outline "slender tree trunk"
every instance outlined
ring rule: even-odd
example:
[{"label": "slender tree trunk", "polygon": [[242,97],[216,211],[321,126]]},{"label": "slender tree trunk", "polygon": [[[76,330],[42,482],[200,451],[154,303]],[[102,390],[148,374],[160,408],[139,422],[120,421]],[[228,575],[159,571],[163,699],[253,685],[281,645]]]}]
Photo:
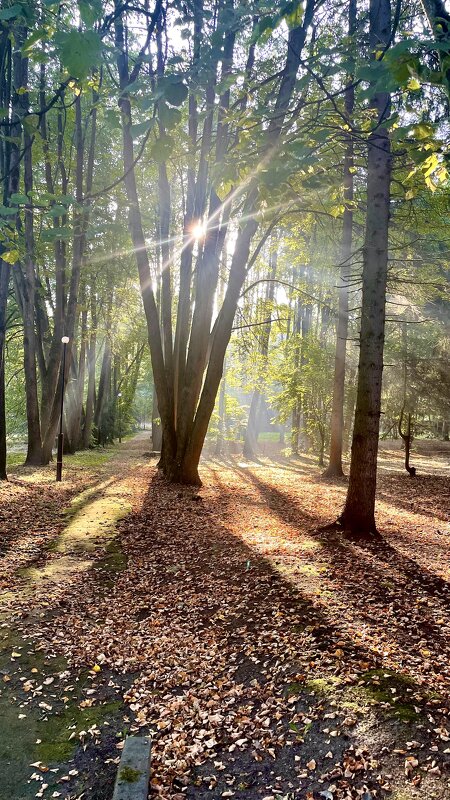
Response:
[{"label": "slender tree trunk", "polygon": [[[1,254],[5,250],[4,246],[0,244],[0,480],[7,480],[7,472],[6,459],[7,455],[6,436],[5,377],[5,347],[7,316],[7,305],[10,274],[10,265],[1,258]],[[12,83],[11,78],[12,67],[11,60],[11,41],[6,27],[0,34],[0,55],[3,68],[0,72],[0,105],[4,110],[4,121],[9,122],[8,114],[10,105],[11,87]],[[1,169],[3,175],[2,198],[3,205],[7,205],[9,192],[10,151],[11,149],[10,142],[0,139]]]},{"label": "slender tree trunk", "polygon": [[[23,81],[24,60],[21,55],[21,50],[17,49],[11,58],[11,41],[6,30],[1,37],[1,53],[3,58],[4,70],[0,78],[0,101],[7,110],[11,99],[11,118],[9,126],[9,133],[10,141],[3,143],[2,161],[5,172],[3,191],[3,203],[8,206],[10,195],[19,191],[20,163],[21,156],[19,143],[22,139],[22,125],[21,121],[26,109],[24,94],[19,94],[17,90],[24,85]],[[7,302],[10,273],[10,265],[1,258],[1,252],[5,251],[2,243],[0,255],[0,480],[7,480],[6,459],[7,452],[6,443],[5,349]]]},{"label": "slender tree trunk", "polygon": [[[34,324],[35,316],[35,298],[36,292],[34,254],[33,208],[26,208],[25,213],[24,228],[26,253],[25,258],[25,288],[23,300],[24,348],[24,364],[27,418],[27,454],[25,464],[30,465],[37,465],[42,463],[42,447],[40,423],[38,389],[36,358],[36,337]],[[32,146],[31,137],[25,133],[24,138],[24,177],[25,193],[31,192],[33,187],[32,170]],[[30,205],[34,202],[30,198]]]},{"label": "slender tree trunk", "polygon": [[96,374],[96,352],[97,330],[96,290],[95,281],[92,277],[90,290],[91,294],[90,301],[90,319],[91,329],[87,354],[88,387],[87,391],[85,417],[83,435],[83,443],[85,448],[89,447],[91,443],[93,421],[94,417]]},{"label": "slender tree trunk", "polygon": [[277,241],[275,235],[272,235],[271,246],[269,257],[269,268],[264,307],[262,312],[268,321],[262,328],[260,339],[260,348],[261,363],[260,368],[263,374],[259,376],[257,386],[253,393],[249,413],[244,442],[243,455],[248,459],[252,459],[256,458],[258,437],[258,415],[263,394],[265,377],[267,367],[270,337],[271,327],[271,316],[273,308],[273,302],[275,290],[275,281],[277,266]]},{"label": "slender tree trunk", "polygon": [[0,480],[7,480],[7,474],[6,459],[7,455],[6,436],[5,374],[5,349],[6,327],[7,300],[10,275],[10,265],[0,258]]},{"label": "slender tree trunk", "polygon": [[[345,210],[343,216],[343,225],[341,255],[341,270],[339,294],[338,319],[337,325],[332,408],[331,419],[329,465],[323,475],[327,477],[344,477],[342,462],[346,357],[346,351],[348,332],[348,286],[347,281],[351,266],[350,262],[352,250],[353,226],[353,149],[353,137],[349,134],[344,163],[344,173],[343,177]],[[345,101],[346,116],[350,121],[352,116],[354,107],[354,99],[353,76],[350,74],[350,82],[346,90]],[[356,0],[349,0],[349,36],[353,37],[356,29]]]},{"label": "slender tree trunk", "polygon": [[[391,166],[391,158],[389,134],[383,123],[390,114],[390,95],[385,92],[378,92],[371,103],[377,113],[378,125],[368,138],[367,210],[364,252],[360,345],[357,396],[348,492],[344,509],[339,521],[342,526],[354,536],[376,536],[375,505],[379,427],[380,423],[388,252]],[[391,15],[390,0],[370,0],[370,44],[373,55],[389,45],[391,33]]]},{"label": "slender tree trunk", "polygon": [[75,379],[73,383],[73,405],[69,422],[70,426],[70,435],[73,452],[77,451],[83,447],[83,438],[82,434],[83,422],[83,403],[86,369],[86,354],[87,324],[87,308],[85,305],[85,297],[82,298],[83,307],[81,313],[80,343],[78,359],[78,365],[76,365],[75,354],[73,350],[73,368]]},{"label": "slender tree trunk", "polygon": [[256,456],[258,436],[258,415],[260,406],[261,394],[257,388],[253,392],[249,412],[247,424],[244,439],[243,454],[246,459],[250,460],[254,460]]},{"label": "slender tree trunk", "polygon": [[219,397],[219,413],[218,432],[215,449],[215,455],[219,457],[223,455],[224,447],[224,438],[226,423],[226,361],[224,361],[223,375],[220,386]]},{"label": "slender tree trunk", "polygon": [[351,444],[352,428],[354,420],[356,399],[356,368],[352,368],[348,370],[347,387],[347,394],[344,418],[343,447],[343,452],[348,453]]}]

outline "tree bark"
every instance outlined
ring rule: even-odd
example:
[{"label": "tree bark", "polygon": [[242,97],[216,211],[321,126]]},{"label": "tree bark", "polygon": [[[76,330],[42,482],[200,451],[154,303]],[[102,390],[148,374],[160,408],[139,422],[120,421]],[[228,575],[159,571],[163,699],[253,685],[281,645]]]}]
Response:
[{"label": "tree bark", "polygon": [[[348,491],[345,506],[339,521],[345,530],[355,537],[378,536],[375,521],[375,502],[379,429],[380,422],[384,340],[390,201],[391,159],[389,132],[383,124],[390,114],[390,95],[384,91],[374,94],[372,105],[377,113],[377,125],[368,138],[367,206],[364,251],[360,346],[356,407]],[[390,0],[370,0],[370,47],[374,55],[390,44],[391,30],[391,15]]]},{"label": "tree bark", "polygon": [[263,312],[268,319],[267,323],[262,328],[259,346],[261,361],[259,367],[262,373],[258,379],[258,384],[253,393],[249,413],[244,442],[243,453],[244,457],[250,460],[255,459],[257,452],[258,432],[258,414],[260,407],[260,401],[263,397],[264,383],[267,366],[271,327],[271,318],[275,288],[275,281],[277,266],[277,246],[276,237],[272,236],[269,258],[269,263],[268,280],[266,286],[266,294]]},{"label": "tree bark", "polygon": [[0,480],[7,480],[7,471],[6,460],[7,456],[6,433],[5,377],[5,348],[6,326],[7,300],[10,275],[10,265],[0,258]]},{"label": "tree bark", "polygon": [[[163,449],[160,463],[169,480],[199,485],[198,464],[222,375],[225,352],[230,338],[237,305],[245,278],[251,243],[258,227],[257,214],[260,204],[257,175],[249,182],[242,210],[243,219],[238,233],[225,297],[211,337],[210,327],[218,275],[218,265],[227,225],[222,206],[213,188],[209,194],[209,219],[215,223],[209,228],[197,267],[196,293],[184,384],[179,395],[181,415],[175,428],[171,387],[168,385],[157,309],[151,283],[149,262],[144,237],[133,163],[133,142],[131,130],[131,105],[127,92],[139,69],[129,72],[121,7],[116,1],[117,16],[115,22],[117,61],[121,89],[120,106],[122,114],[123,149],[125,173],[124,181],[129,205],[130,230],[135,251],[148,330],[154,378],[163,428]],[[272,157],[277,147],[294,90],[303,47],[315,10],[315,0],[307,0],[302,25],[289,30],[286,59],[271,119],[266,131],[261,156],[262,160]],[[223,146],[225,155],[228,137],[225,120],[221,120],[219,104],[215,159]],[[223,67],[235,41],[230,30],[225,34],[221,58]],[[158,3],[149,23],[149,31],[156,25],[160,10]],[[197,180],[200,201],[205,183],[202,171]],[[201,216],[203,209],[196,196],[195,211]],[[203,130],[207,139],[208,128]]]},{"label": "tree bark", "polygon": [[[343,168],[344,206],[341,254],[341,269],[335,356],[333,392],[330,435],[329,463],[323,477],[343,477],[344,473],[342,464],[346,357],[346,352],[348,333],[348,279],[351,268],[350,264],[352,249],[353,227],[353,170],[354,154],[353,137],[349,133]],[[353,77],[351,74],[345,96],[345,108],[347,120],[351,121],[354,107],[354,96]],[[356,0],[349,0],[349,22],[348,29],[349,37],[353,37],[356,29]]]}]

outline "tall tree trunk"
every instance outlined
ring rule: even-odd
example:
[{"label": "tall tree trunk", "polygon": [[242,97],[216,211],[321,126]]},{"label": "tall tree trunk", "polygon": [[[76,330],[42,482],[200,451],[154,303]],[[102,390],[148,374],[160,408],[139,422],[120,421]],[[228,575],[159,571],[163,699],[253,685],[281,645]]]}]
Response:
[{"label": "tall tree trunk", "polygon": [[[1,53],[3,61],[3,71],[0,77],[0,102],[4,108],[8,109],[11,101],[11,117],[9,125],[9,138],[7,143],[2,143],[2,166],[4,170],[3,201],[4,205],[8,205],[11,194],[19,192],[20,167],[21,155],[19,142],[22,142],[22,119],[26,109],[26,100],[23,93],[19,93],[19,89],[25,85],[23,81],[25,64],[19,47],[11,56],[11,41],[7,31],[3,31],[1,38]],[[7,480],[6,459],[6,437],[5,350],[7,302],[10,274],[10,264],[1,258],[1,253],[5,251],[5,247],[1,243],[0,262],[0,480]],[[25,37],[23,32],[19,36],[23,41]]]},{"label": "tall tree trunk", "polygon": [[[61,327],[69,340],[65,365],[65,372],[62,376],[63,392],[66,386],[71,367],[72,351],[77,314],[79,285],[85,238],[85,222],[83,212],[80,210],[83,200],[84,138],[83,133],[81,103],[81,96],[77,95],[75,101],[75,154],[76,158],[75,177],[75,196],[78,208],[74,209],[73,222],[72,261],[68,290],[66,294],[65,276],[63,272],[62,283],[63,294],[61,300],[62,312]],[[55,391],[53,399],[43,442],[43,458],[45,464],[51,459],[53,445],[57,431],[59,416],[59,393]],[[55,352],[61,354],[61,344],[54,335]]]},{"label": "tall tree trunk", "polygon": [[96,378],[96,348],[97,326],[96,293],[95,278],[91,279],[90,319],[91,329],[87,354],[87,361],[88,381],[83,434],[83,444],[86,449],[91,445],[92,429],[94,414]]},{"label": "tall tree trunk", "polygon": [[[377,125],[368,140],[367,207],[364,252],[360,343],[357,396],[348,491],[345,506],[339,521],[342,526],[354,536],[376,536],[375,503],[383,363],[390,201],[391,159],[389,132],[383,124],[390,114],[390,94],[378,91],[373,98],[372,105],[377,114]],[[370,45],[374,59],[381,48],[389,46],[391,34],[391,15],[390,0],[370,0]]]},{"label": "tall tree trunk", "polygon": [[[198,464],[222,375],[225,352],[230,338],[236,309],[247,272],[247,265],[252,240],[258,228],[257,215],[260,205],[257,175],[249,181],[242,209],[242,220],[236,240],[224,302],[218,315],[212,337],[210,331],[214,298],[218,277],[218,265],[227,225],[222,205],[213,189],[209,193],[209,219],[214,222],[209,227],[197,267],[196,294],[184,385],[180,395],[181,418],[177,416],[177,428],[174,423],[174,409],[167,381],[158,315],[152,287],[149,261],[145,243],[134,169],[131,105],[127,91],[139,73],[140,59],[130,73],[120,3],[116,0],[115,40],[121,91],[120,103],[122,123],[125,176],[124,181],[128,199],[130,228],[139,275],[148,329],[153,371],[163,428],[163,450],[161,462],[168,479],[185,483],[199,484]],[[289,31],[285,64],[282,71],[271,120],[265,132],[265,142],[261,154],[262,160],[271,158],[278,145],[294,90],[302,51],[315,9],[315,0],[307,0],[302,24]],[[226,121],[221,119],[221,104],[219,104],[215,159],[223,146],[226,155],[227,134]],[[233,31],[226,31],[220,56],[223,67],[234,42]],[[162,5],[157,3],[149,21],[149,35],[156,26]],[[203,172],[197,180],[197,187],[204,187]]]},{"label": "tall tree trunk", "polygon": [[78,365],[75,360],[75,353],[73,350],[73,361],[72,361],[74,376],[72,399],[73,400],[70,418],[68,421],[70,429],[70,435],[72,451],[74,452],[82,448],[83,444],[82,430],[83,424],[83,403],[86,369],[86,361],[87,319],[87,308],[85,304],[85,293],[83,289],[80,336],[80,342],[78,360]]},{"label": "tall tree trunk", "polygon": [[[339,295],[338,318],[337,324],[333,392],[331,422],[329,464],[323,476],[328,477],[340,477],[344,475],[342,463],[346,358],[346,352],[348,333],[348,286],[347,282],[351,266],[350,262],[352,250],[353,226],[353,170],[354,154],[353,137],[349,133],[344,161],[343,174],[344,196],[344,208],[341,254],[341,269]],[[350,74],[350,81],[345,94],[345,109],[347,118],[351,121],[354,107],[354,97],[353,76]],[[349,0],[349,23],[348,27],[349,37],[353,37],[356,29],[356,0]]]},{"label": "tall tree trunk", "polygon": [[268,320],[262,329],[259,343],[259,347],[261,359],[260,369],[263,374],[258,377],[258,384],[253,393],[252,397],[244,440],[243,455],[248,459],[253,459],[256,457],[258,437],[258,415],[260,408],[260,402],[263,396],[264,384],[267,366],[271,327],[271,319],[275,287],[275,281],[277,265],[277,243],[275,235],[272,235],[271,246],[269,257],[269,268],[267,280],[265,301],[263,311],[264,315]]},{"label": "tall tree trunk", "polygon": [[224,439],[226,423],[226,361],[224,360],[223,374],[220,386],[219,395],[219,406],[218,413],[219,411],[218,431],[215,448],[215,455],[219,457],[223,455],[224,447]]},{"label": "tall tree trunk", "polygon": [[[36,357],[35,310],[36,282],[34,260],[34,246],[33,213],[32,207],[25,209],[24,229],[25,241],[25,267],[23,300],[24,348],[24,364],[27,418],[27,448],[26,465],[37,465],[42,463],[42,447],[40,423],[38,389]],[[27,194],[32,191],[33,186],[32,169],[32,140],[28,133],[24,133],[24,187]],[[30,207],[33,201],[30,194]]]},{"label": "tall tree trunk", "polygon": [[6,460],[7,456],[6,435],[5,374],[5,349],[6,327],[7,302],[10,273],[10,265],[0,258],[0,480],[7,480],[7,471]]}]

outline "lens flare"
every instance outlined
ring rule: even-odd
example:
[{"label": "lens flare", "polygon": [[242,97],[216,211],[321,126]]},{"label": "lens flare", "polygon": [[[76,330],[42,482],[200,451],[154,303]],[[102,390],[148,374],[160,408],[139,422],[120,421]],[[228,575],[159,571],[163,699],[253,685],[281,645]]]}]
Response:
[{"label": "lens flare", "polygon": [[192,236],[195,241],[199,241],[205,238],[206,233],[207,229],[207,223],[201,220],[197,220],[192,226],[191,231]]}]

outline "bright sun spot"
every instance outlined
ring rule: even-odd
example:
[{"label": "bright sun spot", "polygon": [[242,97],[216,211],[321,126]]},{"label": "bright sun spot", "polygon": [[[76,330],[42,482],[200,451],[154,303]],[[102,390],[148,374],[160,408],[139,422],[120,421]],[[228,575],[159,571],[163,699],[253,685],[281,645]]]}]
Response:
[{"label": "bright sun spot", "polygon": [[191,231],[193,238],[198,241],[204,238],[206,234],[207,226],[206,222],[199,220],[192,225]]}]

